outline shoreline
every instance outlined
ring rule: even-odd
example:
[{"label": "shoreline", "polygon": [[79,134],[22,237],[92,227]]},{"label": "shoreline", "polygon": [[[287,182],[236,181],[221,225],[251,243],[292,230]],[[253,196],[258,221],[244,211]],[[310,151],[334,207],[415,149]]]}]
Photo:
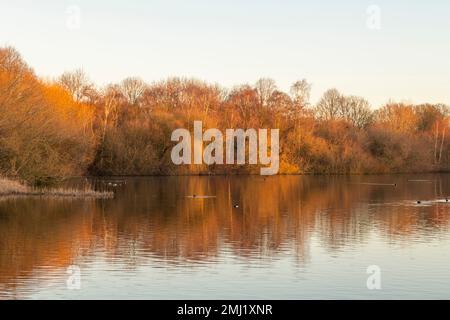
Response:
[{"label": "shoreline", "polygon": [[0,198],[21,196],[22,197],[32,197],[36,196],[41,197],[73,198],[82,198],[105,199],[110,199],[114,197],[114,192],[110,191],[97,191],[90,188],[79,189],[67,188],[69,189],[61,188],[39,188],[31,187],[18,181],[5,178],[0,178]]},{"label": "shoreline", "polygon": [[265,177],[290,176],[336,176],[371,176],[394,175],[398,176],[405,175],[435,174],[450,174],[450,171],[420,171],[416,172],[396,172],[374,173],[284,173],[273,175],[261,175],[258,173],[210,173],[212,174],[204,173],[173,174],[127,174],[95,175],[73,176],[65,179],[80,178],[104,179],[111,178],[117,178],[160,177],[187,177],[191,176],[194,177],[217,176],[224,177],[228,176],[231,177],[235,177],[239,176],[244,177],[246,176],[251,177],[257,176],[258,177]]},{"label": "shoreline", "polygon": [[[30,186],[23,182],[12,178],[0,177],[0,198],[13,197],[44,197],[69,198],[114,199],[114,191],[97,191],[90,187],[85,187],[81,189],[59,187],[55,188],[45,187],[36,187]],[[431,172],[413,172],[391,173],[378,173],[356,174],[341,174],[337,173],[329,174],[295,173],[271,175],[267,176],[258,174],[247,173],[235,174],[224,173],[206,174],[162,174],[140,175],[91,175],[66,177],[62,180],[67,180],[80,178],[91,179],[102,179],[139,178],[147,178],[156,177],[160,178],[167,177],[167,178],[174,177],[259,177],[263,178],[296,176],[301,177],[336,177],[391,176],[421,175],[450,174],[448,171],[433,171]]]}]

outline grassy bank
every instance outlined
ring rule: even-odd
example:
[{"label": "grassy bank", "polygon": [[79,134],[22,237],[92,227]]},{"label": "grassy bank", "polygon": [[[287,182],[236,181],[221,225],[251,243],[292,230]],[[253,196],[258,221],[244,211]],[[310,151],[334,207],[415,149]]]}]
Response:
[{"label": "grassy bank", "polygon": [[90,188],[78,189],[52,188],[39,188],[31,187],[17,181],[12,180],[4,178],[0,178],[0,197],[11,196],[38,196],[57,197],[80,198],[112,198],[114,195],[114,193],[109,191],[96,191]]}]

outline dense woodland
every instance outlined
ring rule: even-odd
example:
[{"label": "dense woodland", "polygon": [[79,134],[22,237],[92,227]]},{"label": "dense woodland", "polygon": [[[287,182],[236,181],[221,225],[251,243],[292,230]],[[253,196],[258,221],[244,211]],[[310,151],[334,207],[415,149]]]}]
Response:
[{"label": "dense woodland", "polygon": [[310,85],[305,79],[294,83],[288,93],[280,91],[272,79],[262,79],[253,85],[242,85],[229,89],[192,79],[172,78],[148,85],[138,78],[128,78],[119,83],[100,88],[94,85],[83,71],[68,72],[51,81],[40,79],[12,47],[0,48],[0,175],[18,178],[32,182],[43,182],[50,179],[80,175],[240,174],[260,172],[255,166],[208,166],[204,165],[176,166],[171,163],[170,154],[174,142],[170,141],[172,131],[177,128],[192,128],[193,120],[202,120],[205,128],[280,128],[280,174],[354,174],[443,171],[449,170],[450,150],[448,125],[449,107],[442,104],[413,105],[391,102],[383,106],[372,107],[364,98],[340,93],[335,89],[327,90],[315,105],[309,102]]}]

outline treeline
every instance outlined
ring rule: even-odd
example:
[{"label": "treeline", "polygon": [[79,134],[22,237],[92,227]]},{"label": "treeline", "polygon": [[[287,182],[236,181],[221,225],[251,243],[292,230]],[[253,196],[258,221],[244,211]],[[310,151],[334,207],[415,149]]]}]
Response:
[{"label": "treeline", "polygon": [[309,102],[310,84],[305,80],[295,82],[288,93],[280,91],[272,79],[261,79],[254,85],[242,85],[229,89],[191,79],[173,78],[149,85],[137,78],[127,78],[120,83],[97,88],[82,71],[69,72],[50,82],[38,78],[13,48],[0,48],[0,174],[35,181],[44,181],[51,178],[85,174],[102,175],[120,175],[257,173],[259,169],[252,166],[174,166],[169,156],[174,142],[170,141],[172,131],[177,128],[192,128],[193,120],[202,120],[205,128],[280,128],[280,173],[347,174],[440,171],[449,170],[450,151],[448,125],[449,107],[441,104],[412,105],[392,102],[374,110],[364,98],[344,95],[334,89],[326,91],[315,106]]}]

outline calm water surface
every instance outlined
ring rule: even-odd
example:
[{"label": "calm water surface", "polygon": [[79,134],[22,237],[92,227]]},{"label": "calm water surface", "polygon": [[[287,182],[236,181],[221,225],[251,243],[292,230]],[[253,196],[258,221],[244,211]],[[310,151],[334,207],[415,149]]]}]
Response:
[{"label": "calm water surface", "polygon": [[[379,299],[404,298],[450,298],[450,203],[444,200],[450,194],[450,175],[395,175],[389,176],[328,177],[305,177],[293,176],[271,177],[172,177],[126,178],[126,184],[117,187],[115,200],[81,200],[26,198],[0,198],[0,299],[18,298],[35,299],[41,298],[94,299],[102,298],[173,299],[228,299],[374,298]],[[381,290],[367,290],[367,270],[371,264],[381,268]],[[67,267],[77,265],[81,273],[81,290],[69,290]]]}]

